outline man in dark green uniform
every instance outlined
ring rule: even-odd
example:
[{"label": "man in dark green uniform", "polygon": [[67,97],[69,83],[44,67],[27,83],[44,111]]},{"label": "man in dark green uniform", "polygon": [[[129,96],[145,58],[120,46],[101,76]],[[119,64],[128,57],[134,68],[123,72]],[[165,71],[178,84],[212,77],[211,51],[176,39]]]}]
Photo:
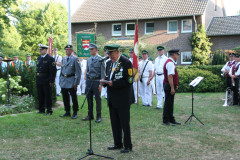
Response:
[{"label": "man in dark green uniform", "polygon": [[[108,150],[114,150],[124,148],[119,152],[123,153],[127,153],[132,150],[131,136],[130,129],[130,106],[132,102],[131,98],[133,94],[132,92],[133,74],[132,64],[127,58],[120,54],[118,49],[120,45],[115,44],[111,44],[104,47],[108,50],[108,54],[110,59],[106,64],[106,75],[105,80],[101,80],[101,83],[105,86],[107,86],[108,102],[109,109],[112,129],[114,141],[114,145],[108,147]],[[124,138],[121,137],[124,132]],[[122,140],[123,139],[123,143]]]}]

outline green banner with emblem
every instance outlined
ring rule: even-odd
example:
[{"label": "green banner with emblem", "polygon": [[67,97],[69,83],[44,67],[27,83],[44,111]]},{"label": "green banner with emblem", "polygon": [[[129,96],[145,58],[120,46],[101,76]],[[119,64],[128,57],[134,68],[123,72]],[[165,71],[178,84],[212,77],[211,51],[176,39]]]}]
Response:
[{"label": "green banner with emblem", "polygon": [[95,34],[78,33],[77,33],[77,53],[78,57],[88,57],[92,56],[90,55],[89,44],[91,43],[95,43]]}]

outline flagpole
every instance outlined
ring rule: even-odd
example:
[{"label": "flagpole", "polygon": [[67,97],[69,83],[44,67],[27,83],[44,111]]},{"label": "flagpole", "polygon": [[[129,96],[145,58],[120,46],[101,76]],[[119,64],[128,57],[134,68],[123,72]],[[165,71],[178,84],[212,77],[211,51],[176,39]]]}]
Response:
[{"label": "flagpole", "polygon": [[[139,85],[138,81],[139,82],[137,79],[137,107],[139,104],[139,98],[138,94],[140,93],[138,93],[139,89],[138,91]],[[138,58],[140,56],[137,56],[137,63],[139,61]],[[138,18],[136,24],[138,25]],[[139,67],[138,69],[138,74],[139,72]]]},{"label": "flagpole", "polygon": [[68,0],[68,44],[71,45],[71,15],[70,4],[70,0]]}]

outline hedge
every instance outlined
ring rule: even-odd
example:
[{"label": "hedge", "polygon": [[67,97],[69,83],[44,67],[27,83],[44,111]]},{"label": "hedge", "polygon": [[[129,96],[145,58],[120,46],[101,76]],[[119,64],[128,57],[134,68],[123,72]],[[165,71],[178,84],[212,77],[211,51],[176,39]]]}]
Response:
[{"label": "hedge", "polygon": [[204,78],[202,81],[195,89],[196,92],[224,92],[226,89],[226,82],[225,77],[222,77],[221,74],[222,73],[221,71],[222,65],[208,66],[196,66],[192,65],[194,66],[178,66],[179,80],[179,87],[178,92],[190,92],[191,90],[190,86],[189,88],[189,83],[194,79],[199,76],[205,77]]}]

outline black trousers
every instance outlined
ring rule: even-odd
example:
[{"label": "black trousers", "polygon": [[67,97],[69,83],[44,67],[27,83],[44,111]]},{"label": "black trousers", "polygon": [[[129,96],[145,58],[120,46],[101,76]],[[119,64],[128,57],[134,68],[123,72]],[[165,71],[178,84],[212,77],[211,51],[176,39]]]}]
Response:
[{"label": "black trousers", "polygon": [[227,87],[228,89],[228,87],[232,87],[232,78],[231,77],[227,77],[226,79]]},{"label": "black trousers", "polygon": [[92,118],[94,117],[93,114],[93,96],[95,96],[96,103],[96,107],[97,117],[101,117],[101,93],[99,91],[99,87],[100,83],[99,81],[95,81],[87,80],[86,83],[86,93],[88,92],[87,98],[88,104],[88,116]]},{"label": "black trousers", "polygon": [[170,84],[166,83],[164,83],[163,87],[164,85],[165,97],[165,101],[163,111],[163,123],[171,122],[175,122],[175,119],[173,115],[174,105],[174,95],[171,95],[171,88]]},{"label": "black trousers", "polygon": [[240,101],[239,90],[239,78],[234,78],[235,86],[232,87],[233,93],[233,105],[240,105]]},{"label": "black trousers", "polygon": [[[118,146],[122,146],[124,143],[124,147],[126,148],[130,148],[132,149],[131,137],[130,128],[130,106],[128,106],[124,108],[113,108],[113,107],[110,101],[109,103],[109,107],[111,123],[112,130],[114,141],[114,145]],[[124,133],[123,144],[122,141],[122,131]]]},{"label": "black trousers", "polygon": [[77,91],[75,90],[73,89],[75,88],[61,88],[62,95],[64,104],[64,106],[66,113],[70,113],[70,96],[71,94],[73,105],[73,110],[74,114],[78,114],[77,113],[79,106],[78,107],[77,93],[76,95]]},{"label": "black trousers", "polygon": [[41,112],[45,112],[45,106],[47,109],[47,113],[52,113],[52,87],[49,86],[49,84],[37,84],[38,97],[39,105],[39,111]]}]

